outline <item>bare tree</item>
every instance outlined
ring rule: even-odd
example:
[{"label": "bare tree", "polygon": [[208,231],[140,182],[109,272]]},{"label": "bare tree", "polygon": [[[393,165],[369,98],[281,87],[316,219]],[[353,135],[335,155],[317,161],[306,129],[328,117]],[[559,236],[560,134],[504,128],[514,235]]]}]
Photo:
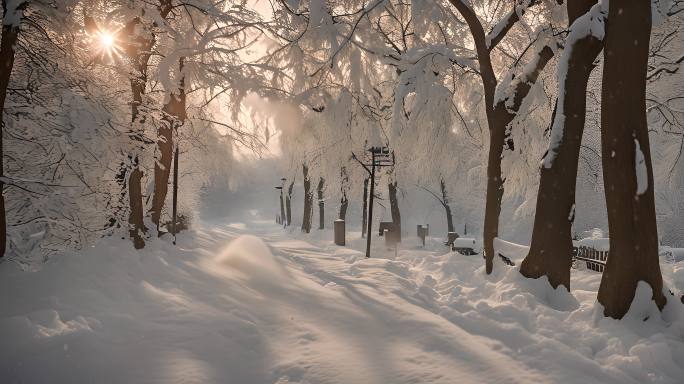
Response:
[{"label": "bare tree", "polygon": [[427,192],[431,195],[442,205],[445,210],[445,213],[447,225],[447,232],[455,232],[453,221],[453,217],[449,200],[446,188],[446,184],[443,176],[440,180],[440,192],[441,196],[435,193],[429,189],[423,186],[418,186]]}]

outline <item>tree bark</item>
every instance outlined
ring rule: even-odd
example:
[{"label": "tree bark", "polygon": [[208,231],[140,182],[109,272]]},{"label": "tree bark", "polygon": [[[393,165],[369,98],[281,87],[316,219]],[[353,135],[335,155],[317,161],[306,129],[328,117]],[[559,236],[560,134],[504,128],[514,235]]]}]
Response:
[{"label": "tree bark", "polygon": [[[19,24],[4,23],[8,15],[7,0],[2,0],[3,12],[2,34],[0,44],[0,122],[2,129],[0,132],[0,178],[4,177],[4,156],[3,137],[5,129],[4,118],[4,110],[7,91],[13,68],[15,59],[15,51],[14,47],[19,35]],[[4,186],[1,178],[0,180],[0,258],[4,257],[7,244],[7,231],[4,192]],[[20,20],[23,20],[23,11],[28,3],[24,2],[18,4],[14,12],[21,12]]]},{"label": "tree bark", "polygon": [[288,188],[288,192],[286,198],[286,215],[287,219],[286,226],[290,226],[291,224],[291,199],[293,191],[294,183],[295,182],[291,182]]},{"label": "tree bark", "polygon": [[368,189],[369,179],[365,177],[364,181],[363,196],[362,220],[362,236],[363,238],[366,234],[367,220],[368,198]]},{"label": "tree bark", "polygon": [[602,92],[602,158],[610,237],[610,251],[598,293],[598,301],[604,306],[604,315],[619,319],[623,317],[630,308],[639,280],[649,284],[653,292],[653,299],[661,310],[665,305],[662,278],[659,264],[652,167],[645,107],[645,89],[651,25],[651,5],[649,1],[637,1],[621,2],[610,7],[606,32]]},{"label": "tree bark", "polygon": [[401,241],[401,216],[399,207],[398,203],[397,192],[397,181],[388,183],[388,187],[390,204],[390,208],[394,230],[397,231],[397,238],[400,243]]},{"label": "tree bark", "polygon": [[324,212],[324,199],[323,192],[325,179],[321,177],[317,186],[317,194],[319,210],[319,230],[325,229],[324,228],[325,217]]},{"label": "tree bark", "polygon": [[302,165],[303,169],[304,197],[304,209],[302,223],[302,232],[309,233],[311,229],[311,223],[313,207],[312,208],[313,200],[313,194],[311,190],[311,183],[310,179],[308,175],[308,168],[306,165]]},{"label": "tree bark", "polygon": [[455,232],[455,228],[454,228],[452,212],[450,207],[444,179],[440,179],[440,187],[442,195],[442,203],[445,209],[447,224],[448,232]]},{"label": "tree bark", "polygon": [[181,78],[178,89],[178,94],[171,93],[168,101],[163,108],[163,112],[162,123],[158,129],[157,147],[159,152],[159,157],[155,163],[154,174],[154,190],[152,202],[152,207],[150,211],[151,219],[159,231],[161,213],[163,209],[168,191],[168,185],[171,166],[173,158],[173,131],[177,130],[177,126],[183,124],[186,118],[186,98],[182,74],[184,63],[182,57],[179,62],[179,69],[181,73]]},{"label": "tree bark", "polygon": [[[570,274],[573,248],[571,230],[574,219],[576,182],[579,157],[586,113],[586,94],[587,84],[596,59],[603,47],[602,41],[590,35],[577,41],[565,50],[570,50],[567,59],[567,74],[559,90],[566,90],[562,102],[563,116],[556,115],[558,105],[555,106],[551,125],[552,133],[551,153],[547,153],[540,171],[540,181],[537,198],[534,224],[530,249],[520,268],[521,274],[529,278],[536,278],[547,276],[549,282],[554,289],[561,285],[570,291]],[[589,11],[596,1],[592,0],[570,0],[567,4],[570,27],[577,18]],[[553,143],[554,129],[562,129],[562,136],[557,144]]]},{"label": "tree bark", "polygon": [[145,246],[144,235],[145,227],[144,227],[142,211],[143,213],[142,199],[141,180],[143,173],[139,168],[136,163],[129,176],[129,203],[130,207],[129,224],[129,234],[133,241],[134,247],[139,250]]}]

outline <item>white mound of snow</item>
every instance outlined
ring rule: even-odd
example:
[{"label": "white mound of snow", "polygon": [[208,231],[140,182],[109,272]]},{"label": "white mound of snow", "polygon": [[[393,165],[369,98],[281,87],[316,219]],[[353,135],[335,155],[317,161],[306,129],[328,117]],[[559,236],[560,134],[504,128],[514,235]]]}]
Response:
[{"label": "white mound of snow", "polygon": [[227,268],[231,271],[237,272],[249,280],[264,282],[274,282],[283,278],[285,274],[283,267],[277,261],[266,243],[258,237],[251,235],[242,235],[231,242],[226,249],[214,259],[220,265]]}]

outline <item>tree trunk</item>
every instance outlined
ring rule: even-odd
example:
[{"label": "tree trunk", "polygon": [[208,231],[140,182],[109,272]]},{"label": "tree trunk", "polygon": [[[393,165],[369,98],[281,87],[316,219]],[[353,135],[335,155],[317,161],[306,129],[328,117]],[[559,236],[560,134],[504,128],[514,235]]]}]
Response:
[{"label": "tree trunk", "polygon": [[141,127],[144,125],[145,117],[138,119],[139,112],[138,107],[142,102],[142,95],[144,94],[145,80],[142,78],[134,78],[130,80],[133,97],[132,110],[132,128],[129,135],[137,147],[134,152],[128,155],[130,164],[124,164],[125,169],[120,170],[121,175],[129,174],[127,186],[129,199],[129,233],[131,237],[135,248],[140,249],[145,246],[144,235],[146,231],[143,220],[143,202],[141,181],[144,173],[139,169],[139,158],[138,151],[144,151],[144,134]]},{"label": "tree trunk", "polygon": [[341,201],[339,214],[338,218],[342,220],[346,220],[346,214],[348,207],[348,200],[346,194],[346,192],[344,192],[342,198],[341,196]]},{"label": "tree trunk", "polygon": [[133,241],[134,246],[137,250],[143,248],[145,245],[144,237],[145,229],[143,221],[143,208],[142,201],[141,180],[143,173],[139,168],[136,163],[130,174],[128,182],[129,188],[129,203],[130,207],[129,224],[129,233]]},{"label": "tree trunk", "polygon": [[311,182],[308,176],[308,167],[305,165],[303,165],[303,169],[304,197],[304,209],[302,223],[302,232],[309,233],[311,229],[311,223],[313,207],[312,208],[313,198],[313,194],[311,190]]},{"label": "tree trunk", "polygon": [[341,167],[340,173],[341,175],[341,193],[340,208],[339,212],[338,219],[345,220],[346,218],[346,214],[348,206],[347,192],[348,188],[349,179],[347,174],[346,167]]},{"label": "tree trunk", "polygon": [[619,319],[626,314],[634,297],[638,282],[643,281],[650,285],[656,305],[662,310],[665,304],[658,252],[658,242],[655,210],[652,167],[645,107],[645,83],[651,26],[651,5],[649,1],[637,1],[623,2],[610,7],[605,40],[605,55],[602,90],[602,158],[610,237],[610,251],[598,293],[598,301],[604,306],[604,315]]},{"label": "tree trunk", "polygon": [[[178,89],[178,95],[171,93],[168,101],[163,108],[163,112],[162,123],[158,129],[157,147],[159,152],[159,157],[155,163],[154,176],[154,190],[152,202],[152,207],[150,211],[151,219],[159,231],[161,214],[163,209],[168,191],[168,185],[171,166],[173,158],[173,131],[176,130],[178,125],[182,125],[186,117],[186,101],[183,78],[181,77]],[[184,64],[182,57],[179,61],[179,70],[182,72]]]},{"label": "tree trunk", "polygon": [[[4,123],[4,109],[8,86],[13,68],[15,59],[15,52],[14,47],[19,35],[19,23],[15,24],[10,23],[5,20],[8,17],[7,0],[2,0],[3,12],[3,18],[2,33],[0,45],[0,122],[2,129],[0,132],[0,258],[4,257],[7,243],[7,231],[4,192],[4,186],[1,178],[4,177],[4,151],[3,147]],[[23,18],[23,11],[28,3],[24,2],[18,5],[15,12],[21,12],[21,21]]]},{"label": "tree trunk", "polygon": [[397,238],[400,243],[401,241],[401,217],[398,203],[397,192],[397,181],[388,183],[388,187],[390,204],[390,208],[394,230],[397,231]]},{"label": "tree trunk", "polygon": [[[556,102],[562,102],[562,115],[556,115],[558,104],[554,109],[551,127],[550,149],[547,153],[540,171],[541,175],[537,198],[535,218],[530,249],[520,268],[520,273],[529,278],[538,278],[545,275],[553,288],[563,285],[570,291],[570,274],[573,248],[571,230],[574,219],[577,170],[586,112],[586,90],[589,77],[594,67],[594,61],[602,49],[602,41],[591,35],[575,41],[572,46],[566,47],[566,51],[561,59],[567,61],[567,72],[564,83],[558,87],[566,92]],[[567,5],[572,31],[572,24],[578,17],[587,12],[597,1],[569,1]]]},{"label": "tree trunk", "polygon": [[286,225],[289,226],[291,225],[291,199],[293,191],[294,182],[291,182],[288,188],[288,192],[286,198],[286,214],[287,220]]},{"label": "tree trunk", "polygon": [[323,194],[324,182],[325,182],[323,177],[319,178],[319,182],[317,188],[317,194],[319,210],[319,230],[325,229],[324,228],[324,221],[325,223],[324,214],[324,198]]},{"label": "tree trunk", "polygon": [[442,203],[445,209],[447,224],[448,232],[455,232],[452,213],[449,203],[448,195],[447,194],[446,187],[444,179],[440,179],[440,187],[442,195]]},{"label": "tree trunk", "polygon": [[363,196],[362,220],[362,236],[363,238],[366,234],[367,220],[368,198],[368,189],[369,179],[365,177],[364,181]]}]

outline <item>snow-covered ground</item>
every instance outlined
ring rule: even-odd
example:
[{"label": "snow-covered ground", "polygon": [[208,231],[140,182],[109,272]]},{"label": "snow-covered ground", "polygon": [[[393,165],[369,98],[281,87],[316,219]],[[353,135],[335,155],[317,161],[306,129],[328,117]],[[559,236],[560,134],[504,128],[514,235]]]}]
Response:
[{"label": "snow-covered ground", "polygon": [[[228,223],[218,221],[198,223],[195,229],[179,236],[177,247],[165,240],[151,241],[143,251],[134,251],[128,241],[110,237],[88,251],[55,256],[37,272],[22,272],[9,263],[0,264],[0,376],[3,383],[419,383],[684,383],[684,307],[673,297],[662,317],[650,303],[649,288],[641,286],[629,315],[622,322],[603,318],[595,299],[601,275],[591,271],[573,270],[572,293],[551,290],[544,282],[523,279],[516,269],[499,264],[493,275],[485,276],[481,257],[448,252],[436,239],[429,239],[426,249],[418,247],[418,238],[406,237],[398,252],[385,249],[381,239],[375,238],[374,259],[363,258],[364,242],[356,232],[348,235],[349,247],[333,246],[329,230],[305,235],[264,222]],[[667,285],[681,295],[684,263],[663,265]],[[501,241],[497,247],[518,262],[526,249]]]}]

